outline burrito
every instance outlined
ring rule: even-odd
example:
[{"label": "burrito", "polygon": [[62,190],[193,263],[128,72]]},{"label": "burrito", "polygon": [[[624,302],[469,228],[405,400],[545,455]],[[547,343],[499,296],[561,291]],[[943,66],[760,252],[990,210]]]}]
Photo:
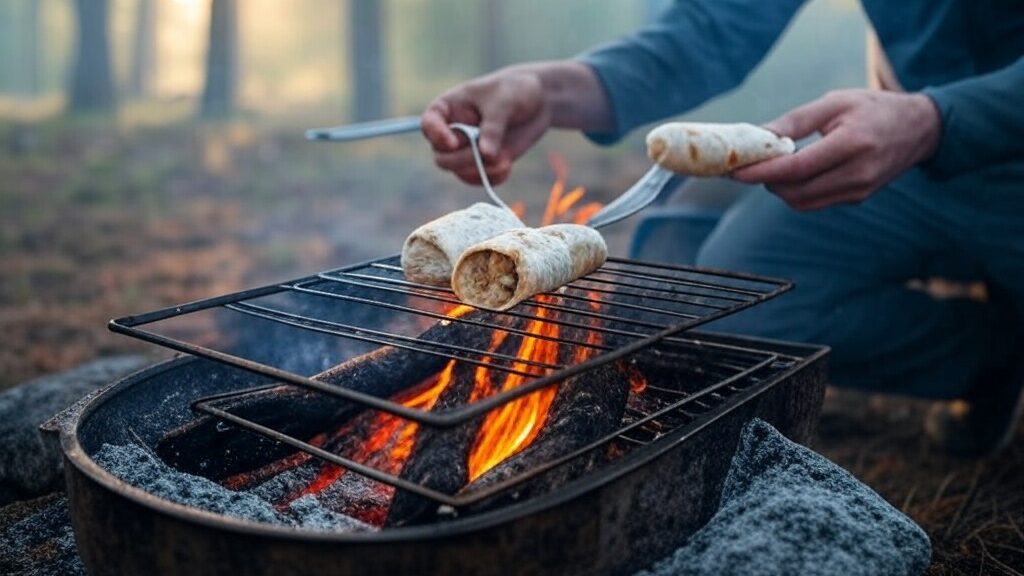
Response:
[{"label": "burrito", "polygon": [[646,138],[649,157],[663,167],[677,173],[696,176],[720,176],[744,166],[772,158],[793,153],[796,145],[790,138],[780,137],[766,129],[748,123],[721,124],[705,123],[676,123],[665,123],[650,131]]},{"label": "burrito", "polygon": [[480,308],[495,310],[505,310],[534,295],[556,289],[599,268],[607,258],[607,247],[600,233],[589,227],[573,224],[557,224],[536,229],[524,228],[508,231],[468,248],[456,264],[452,277],[452,287],[455,293],[464,303]]},{"label": "burrito", "polygon": [[404,243],[401,256],[401,264],[406,278],[410,281],[439,286],[449,286],[454,264],[467,248],[507,230],[521,228],[525,225],[511,211],[494,205],[480,202],[464,209],[453,212],[423,225],[411,233]]}]

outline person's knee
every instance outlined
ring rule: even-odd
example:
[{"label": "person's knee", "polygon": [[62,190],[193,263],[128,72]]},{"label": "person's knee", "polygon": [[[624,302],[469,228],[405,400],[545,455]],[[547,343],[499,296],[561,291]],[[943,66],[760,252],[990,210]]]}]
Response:
[{"label": "person's knee", "polygon": [[731,236],[727,233],[721,233],[720,229],[713,232],[698,249],[696,256],[696,265],[702,268],[726,270],[740,272],[752,272],[755,267],[753,249],[740,239]]},{"label": "person's knee", "polygon": [[766,249],[767,245],[776,242],[779,229],[786,226],[785,220],[788,216],[785,209],[779,210],[777,198],[763,190],[750,193],[725,215],[697,252],[696,263],[701,267],[773,275],[778,275],[779,258],[771,258],[771,251]]},{"label": "person's knee", "polygon": [[798,246],[781,246],[775,236],[780,230],[765,229],[762,222],[756,222],[739,213],[734,219],[724,221],[701,246],[696,259],[698,267],[759,275],[797,282],[801,287],[782,294],[773,299],[708,325],[709,330],[719,331],[802,342],[814,342],[821,337],[819,320],[829,312],[832,283],[821,283],[815,271],[807,269],[811,259],[800,258]]}]

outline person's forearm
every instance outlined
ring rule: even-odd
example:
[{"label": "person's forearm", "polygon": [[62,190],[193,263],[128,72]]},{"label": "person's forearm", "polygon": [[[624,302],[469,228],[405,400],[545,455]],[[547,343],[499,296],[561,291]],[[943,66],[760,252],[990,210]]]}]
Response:
[{"label": "person's forearm", "polygon": [[942,117],[942,137],[936,153],[927,164],[932,175],[942,178],[953,177],[966,172],[1000,163],[1014,161],[1019,162],[1024,155],[1024,115],[1020,108],[1020,96],[1024,87],[1024,56],[1012,64],[998,71],[933,88],[926,88],[923,92],[934,101]]},{"label": "person's forearm", "polygon": [[587,65],[575,60],[538,62],[519,65],[512,67],[536,75],[540,80],[551,115],[551,126],[558,128],[576,129],[588,132],[606,132],[614,129],[614,117],[609,100],[595,72]]},{"label": "person's forearm", "polygon": [[575,59],[590,69],[606,96],[612,118],[606,129],[586,131],[589,138],[603,145],[614,142],[638,126],[685,112],[738,85],[765,55],[805,0],[679,0],[671,3],[657,19],[635,34],[582,54]]}]

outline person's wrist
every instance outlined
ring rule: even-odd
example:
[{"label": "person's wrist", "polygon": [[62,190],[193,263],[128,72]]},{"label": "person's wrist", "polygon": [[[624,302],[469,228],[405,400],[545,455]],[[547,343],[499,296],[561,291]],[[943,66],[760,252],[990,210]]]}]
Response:
[{"label": "person's wrist", "polygon": [[926,162],[936,153],[941,139],[942,129],[941,115],[937,106],[931,98],[923,93],[908,94],[908,100],[911,104],[912,112],[911,117],[913,121],[911,125],[916,127],[919,134],[917,141],[919,145],[915,163]]},{"label": "person's wrist", "polygon": [[550,112],[549,126],[553,127],[595,131],[609,130],[613,128],[613,121],[609,104],[596,73],[587,65],[577,60],[570,59],[533,64],[531,69],[537,74],[543,88],[545,104]]}]

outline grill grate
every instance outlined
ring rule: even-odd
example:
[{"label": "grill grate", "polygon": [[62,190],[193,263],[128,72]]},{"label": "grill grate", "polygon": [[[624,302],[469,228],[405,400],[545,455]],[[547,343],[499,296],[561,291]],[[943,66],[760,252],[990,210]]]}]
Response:
[{"label": "grill grate", "polygon": [[[404,281],[396,256],[282,283],[111,321],[109,329],[185,353],[208,358],[281,381],[316,390],[428,425],[442,427],[457,425],[526,394],[626,356],[683,331],[757,304],[791,288],[787,282],[728,272],[719,272],[611,258],[603,268],[546,296],[542,302],[535,298],[503,313],[484,313],[472,318],[447,316],[445,309],[460,304],[450,290]],[[392,401],[320,382],[279,367],[142,328],[147,325],[213,308],[219,308],[293,327],[377,345],[386,345],[457,360],[530,378],[520,386],[458,408],[435,412],[407,408]],[[379,329],[302,314],[284,304],[270,305],[253,303],[280,294],[301,295],[385,310],[406,320],[395,324],[410,325],[408,318],[431,321],[455,322],[559,342],[571,351],[584,349],[592,353],[587,361],[569,365],[525,361],[479,348],[421,340],[398,329]],[[509,317],[598,332],[604,337],[600,344],[530,333],[508,324]],[[558,311],[558,316],[544,316],[541,310]]]},{"label": "grill grate", "polygon": [[[651,350],[669,359],[676,355],[695,365],[706,385],[697,391],[650,386],[644,396],[651,401],[641,409],[630,408],[620,430],[591,444],[504,481],[475,491],[456,495],[445,494],[326,451],[218,407],[217,402],[252,390],[199,399],[193,409],[288,445],[381,482],[409,491],[456,509],[484,500],[595,450],[610,447],[624,453],[670,434],[678,436],[704,419],[716,417],[715,409],[739,392],[792,366],[799,358],[680,336],[681,332],[767,300],[791,288],[791,284],[769,278],[612,258],[601,269],[560,289],[531,300],[502,313],[483,312],[450,317],[459,302],[450,290],[405,281],[395,256],[277,284],[111,321],[109,329],[175,350],[228,364],[262,376],[327,394],[430,426],[443,427],[458,425],[524,395],[608,363]],[[370,346],[390,346],[460,361],[524,377],[522,385],[449,410],[428,411],[406,407],[391,400],[321,382],[274,364],[171,336],[155,329],[164,321],[187,317],[208,310],[220,310]],[[533,361],[464,344],[423,340],[416,336],[428,325],[438,322],[453,322],[554,341],[571,352],[563,357],[588,359],[578,362],[560,363]],[[593,341],[528,332],[521,325],[539,321],[567,329],[600,333],[601,339]],[[322,310],[350,310],[356,307],[387,316],[390,321],[376,324],[355,318],[329,318]],[[309,314],[302,305],[303,299],[318,299],[321,313]]]}]

